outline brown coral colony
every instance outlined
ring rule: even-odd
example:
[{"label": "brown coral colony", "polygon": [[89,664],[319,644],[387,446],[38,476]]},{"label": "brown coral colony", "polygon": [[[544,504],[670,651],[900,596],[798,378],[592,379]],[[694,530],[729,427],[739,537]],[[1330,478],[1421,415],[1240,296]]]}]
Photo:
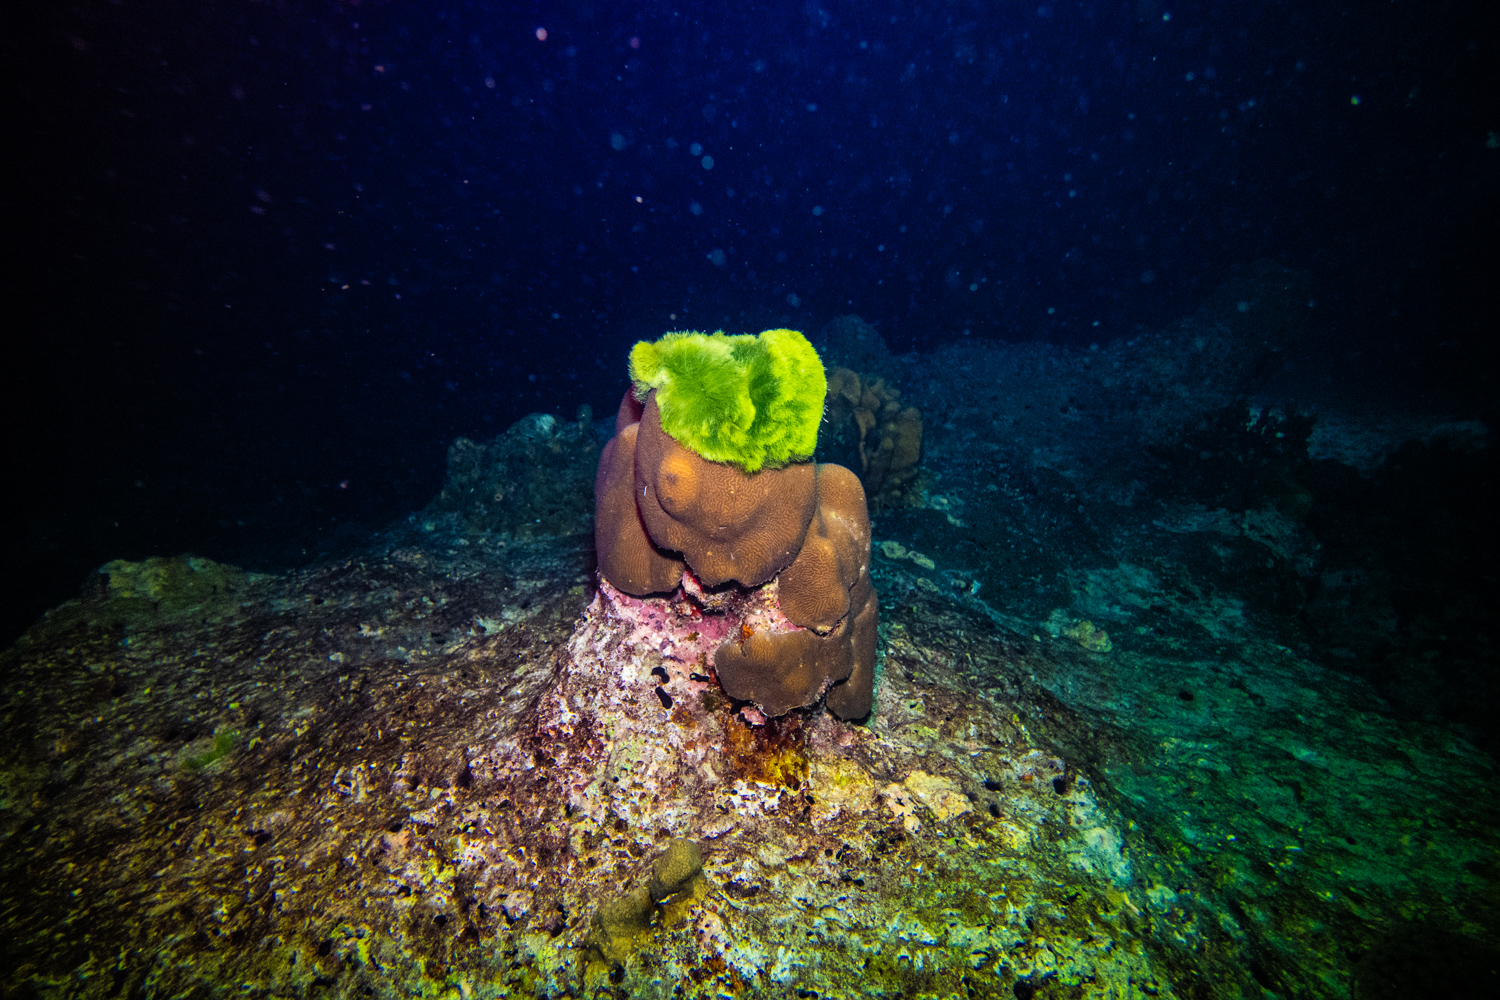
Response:
[{"label": "brown coral colony", "polygon": [[864,492],[856,475],[841,466],[800,462],[747,474],[734,465],[710,461],[678,443],[663,430],[653,391],[642,403],[627,391],[617,416],[616,433],[602,453],[596,479],[596,542],[601,576],[610,587],[637,598],[681,593],[703,602],[706,610],[731,616],[728,637],[713,656],[719,680],[730,697],[753,704],[769,717],[811,705],[823,697],[833,714],[848,719],[868,715],[872,702],[878,602],[869,575],[870,527]]},{"label": "brown coral colony", "polygon": [[828,372],[828,423],[840,434],[846,426],[857,435],[857,440],[849,443],[860,464],[859,474],[878,512],[883,506],[903,506],[901,494],[905,485],[916,476],[923,433],[922,415],[916,408],[901,405],[899,391],[880,377],[863,376],[847,368],[835,367]]}]

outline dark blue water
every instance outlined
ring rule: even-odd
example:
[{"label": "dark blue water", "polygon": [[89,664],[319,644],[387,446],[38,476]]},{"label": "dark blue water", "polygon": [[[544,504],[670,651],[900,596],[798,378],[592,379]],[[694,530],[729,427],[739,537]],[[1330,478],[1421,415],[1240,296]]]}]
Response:
[{"label": "dark blue water", "polygon": [[815,328],[848,311],[876,324],[897,354],[966,337],[1103,344],[1187,315],[1223,280],[1262,257],[1310,274],[1318,295],[1316,337],[1295,347],[1327,371],[1356,372],[1369,392],[1405,391],[1494,415],[1487,360],[1500,136],[1500,62],[1477,3],[983,3],[565,4],[80,1],[19,4],[4,15],[10,181],[2,192],[7,238],[7,492],[21,501],[7,536],[6,640],[106,559],[188,550],[255,568],[283,568],[352,546],[435,493],[452,438],[492,436],[529,411],[611,410],[619,396],[628,345],[670,329]]}]

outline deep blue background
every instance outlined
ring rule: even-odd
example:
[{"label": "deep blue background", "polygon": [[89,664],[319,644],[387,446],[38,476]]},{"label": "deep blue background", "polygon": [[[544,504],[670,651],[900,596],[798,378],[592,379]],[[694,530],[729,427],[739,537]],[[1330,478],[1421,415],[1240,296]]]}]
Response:
[{"label": "deep blue background", "polygon": [[458,434],[487,438],[527,412],[616,404],[628,344],[671,328],[816,328],[843,311],[875,321],[898,352],[963,337],[1101,342],[1187,314],[1232,268],[1265,256],[1314,273],[1324,351],[1354,350],[1482,394],[1494,266],[1500,74],[1482,3],[987,3],[565,4],[85,1],[26,3],[3,13],[10,179],[1,196],[13,263],[5,269],[9,489],[25,513],[11,525],[7,637],[106,559],[188,550],[261,568],[284,566],[351,544],[384,520],[421,506],[439,486],[446,444]]}]

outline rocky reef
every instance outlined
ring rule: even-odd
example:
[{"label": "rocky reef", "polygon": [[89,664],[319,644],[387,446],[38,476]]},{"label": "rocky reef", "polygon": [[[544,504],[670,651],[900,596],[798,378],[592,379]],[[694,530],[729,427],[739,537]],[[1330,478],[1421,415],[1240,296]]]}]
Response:
[{"label": "rocky reef", "polygon": [[[350,555],[293,572],[255,575],[189,556],[110,564],[0,656],[0,982],[8,995],[46,997],[190,996],[1243,998],[1416,995],[1435,984],[1460,996],[1491,968],[1500,924],[1500,799],[1481,731],[1393,703],[1388,688],[1332,651],[1374,629],[1396,656],[1422,639],[1382,611],[1385,590],[1327,582],[1377,495],[1405,474],[1379,461],[1373,472],[1309,453],[1308,441],[1330,422],[1256,401],[1249,384],[1152,382],[1169,352],[1143,338],[1094,351],[968,344],[909,364],[932,484],[919,507],[894,509],[874,523],[869,570],[881,616],[871,712],[859,723],[793,707],[776,718],[726,693],[719,657],[731,626],[686,590],[637,596],[599,579],[585,490],[613,428],[532,416],[490,442],[455,446],[443,496]],[[1248,379],[1264,342],[1236,340],[1234,323],[1274,296],[1231,291],[1221,307],[1159,336],[1200,333]],[[1447,452],[1419,440],[1390,447],[1426,474],[1488,459],[1484,437]],[[1472,650],[1457,602],[1443,634]],[[495,496],[525,497],[526,518]],[[1451,414],[1409,424],[1456,427]]]},{"label": "rocky reef", "polygon": [[[520,541],[467,534],[459,514],[412,520],[362,556],[300,573],[250,579],[227,600],[141,605],[106,582],[53,613],[7,654],[5,882],[9,984],[51,996],[104,996],[234,990],[265,996],[327,988],[341,995],[715,995],[719,993],[915,996],[964,983],[1002,985],[1079,969],[1114,982],[1160,982],[1144,946],[1099,938],[1094,923],[1130,928],[1129,862],[1086,777],[1028,729],[1057,710],[1039,688],[962,691],[937,679],[975,654],[1020,663],[1037,655],[960,611],[893,629],[878,720],[858,727],[818,714],[750,724],[699,669],[707,641],[690,628],[691,611],[666,630],[644,602],[594,588],[585,538]],[[701,875],[663,877],[680,837],[701,849]],[[177,561],[185,586],[223,571],[205,560]]]}]

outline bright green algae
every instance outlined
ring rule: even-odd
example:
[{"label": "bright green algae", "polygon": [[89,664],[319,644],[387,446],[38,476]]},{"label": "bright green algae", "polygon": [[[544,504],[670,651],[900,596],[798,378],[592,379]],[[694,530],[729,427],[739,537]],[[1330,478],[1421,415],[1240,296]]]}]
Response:
[{"label": "bright green algae", "polygon": [[825,371],[816,351],[800,332],[782,329],[765,331],[757,336],[671,332],[655,342],[638,342],[630,353],[630,371],[638,399],[655,390],[663,429],[679,443],[711,461],[734,464],[751,474],[766,465],[775,467],[810,457],[815,450],[827,387]]}]

